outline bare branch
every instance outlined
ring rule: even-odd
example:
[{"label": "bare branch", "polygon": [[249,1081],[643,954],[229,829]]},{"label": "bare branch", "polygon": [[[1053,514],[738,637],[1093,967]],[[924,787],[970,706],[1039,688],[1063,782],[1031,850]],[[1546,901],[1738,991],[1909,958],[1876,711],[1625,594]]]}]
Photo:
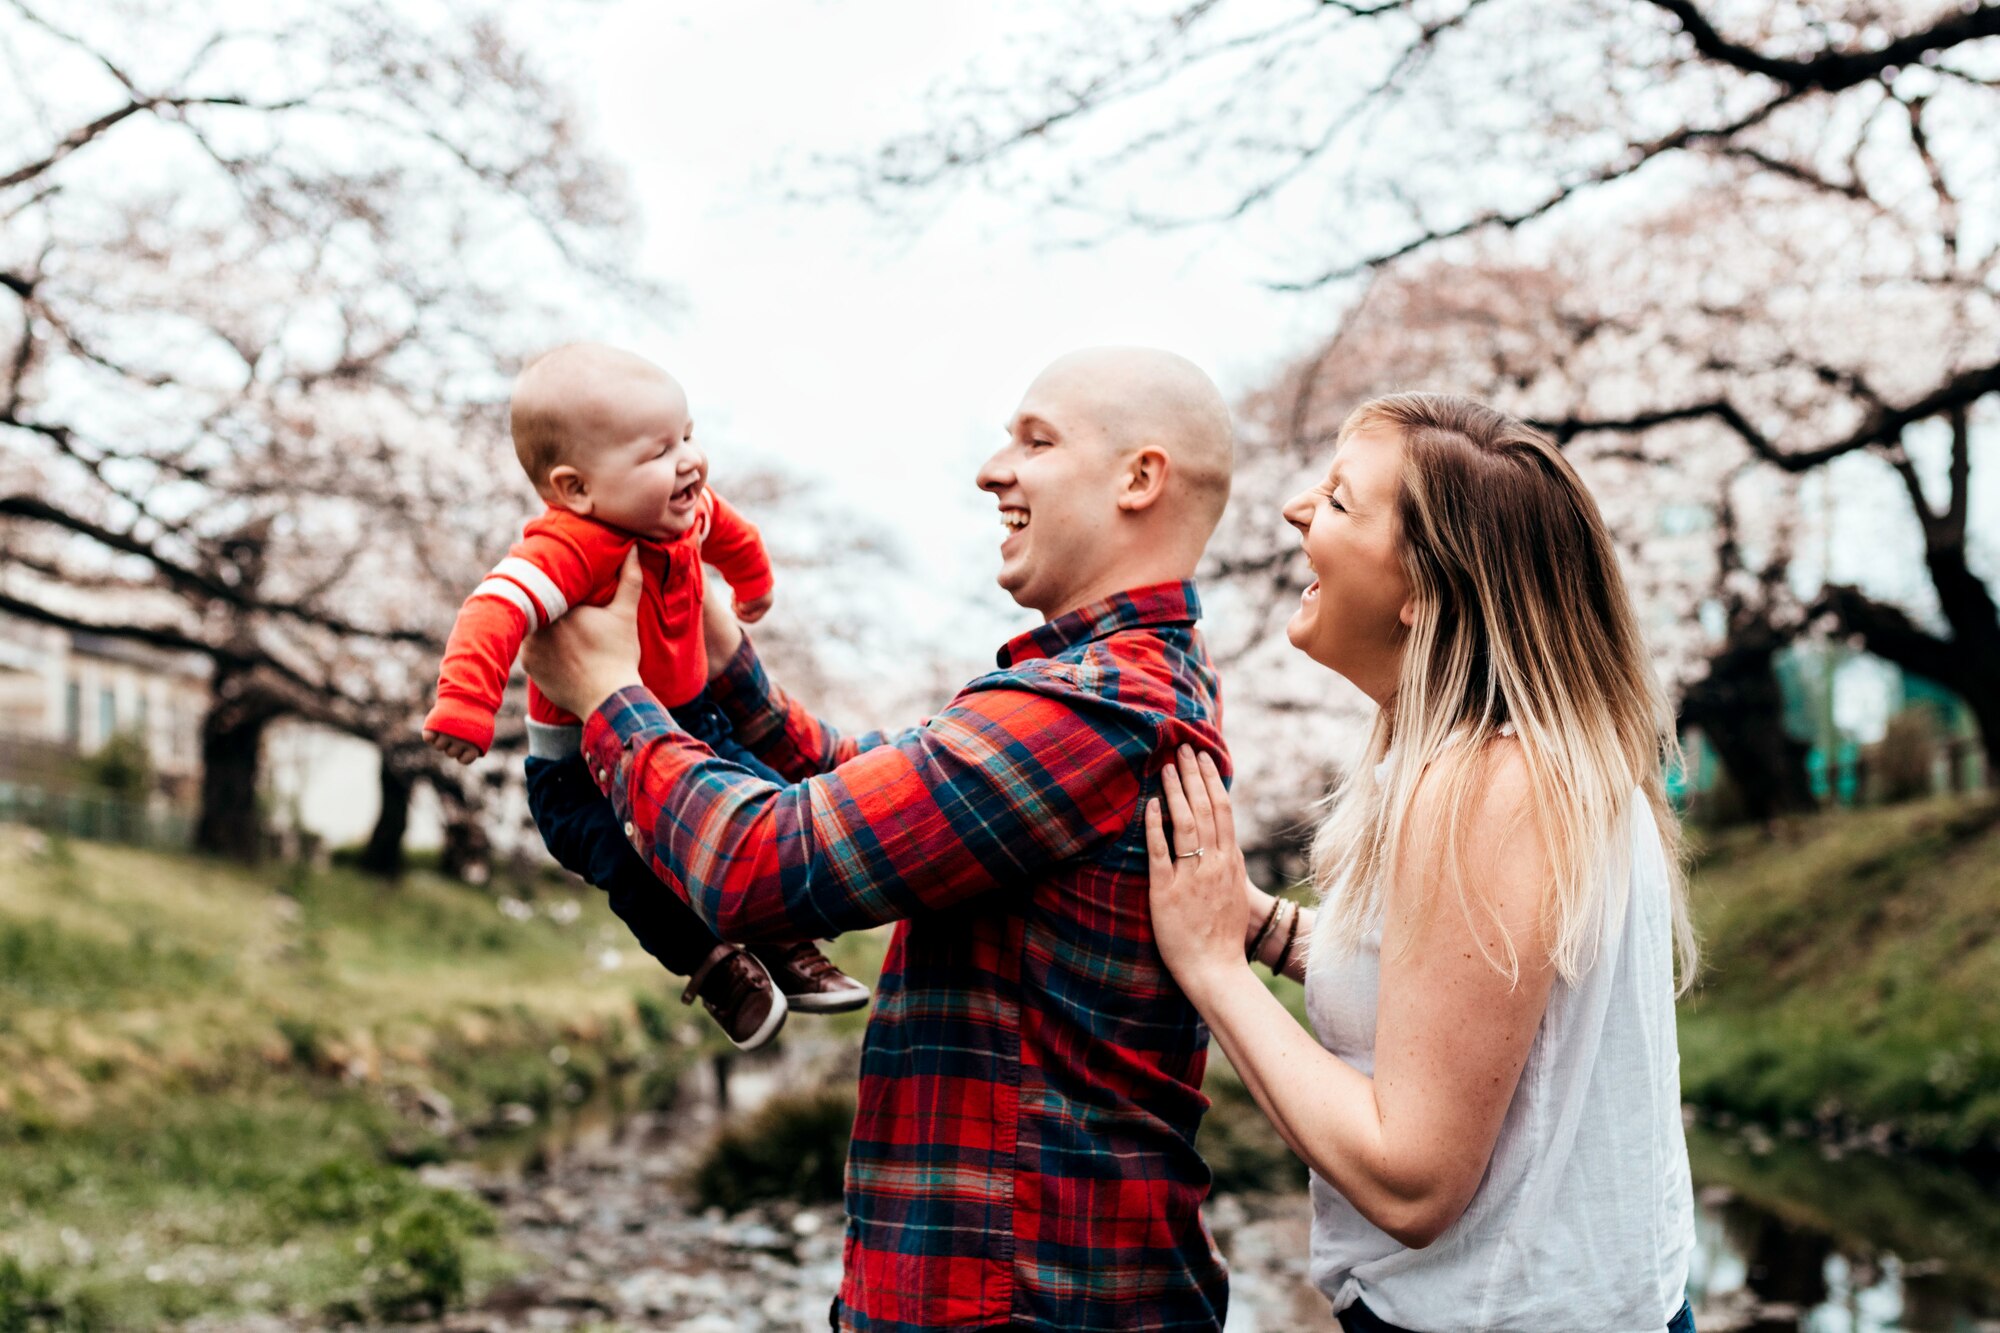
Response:
[{"label": "bare branch", "polygon": [[1872,51],[1827,49],[1802,58],[1772,56],[1721,34],[1692,0],[1644,0],[1677,19],[1701,55],[1717,63],[1767,78],[1794,92],[1838,92],[1882,76],[1886,71],[1919,62],[1927,55],[2000,34],[2000,4],[1984,3],[1973,5],[1941,19],[1929,27],[1895,39]]}]

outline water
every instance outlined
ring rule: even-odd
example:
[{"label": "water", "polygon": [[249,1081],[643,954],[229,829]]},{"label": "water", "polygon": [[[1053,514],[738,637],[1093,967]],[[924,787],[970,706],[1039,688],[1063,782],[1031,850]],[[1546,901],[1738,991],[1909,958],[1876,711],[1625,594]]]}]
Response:
[{"label": "water", "polygon": [[1689,1144],[1700,1203],[1690,1285],[1702,1333],[1747,1330],[1757,1333],[1875,1333],[1885,1330],[2000,1333],[2000,1188],[1971,1176],[1861,1148],[1842,1151],[1814,1143],[1774,1140],[1756,1131],[1730,1134],[1699,1126],[1690,1131]]}]

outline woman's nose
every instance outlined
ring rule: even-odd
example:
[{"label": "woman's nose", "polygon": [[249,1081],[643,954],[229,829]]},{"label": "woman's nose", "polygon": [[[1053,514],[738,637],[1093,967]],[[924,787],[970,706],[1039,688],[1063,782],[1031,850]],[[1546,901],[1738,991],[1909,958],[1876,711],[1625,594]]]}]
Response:
[{"label": "woman's nose", "polygon": [[1302,535],[1309,529],[1312,509],[1310,496],[1302,494],[1294,497],[1285,504],[1281,512],[1286,522],[1300,531]]}]

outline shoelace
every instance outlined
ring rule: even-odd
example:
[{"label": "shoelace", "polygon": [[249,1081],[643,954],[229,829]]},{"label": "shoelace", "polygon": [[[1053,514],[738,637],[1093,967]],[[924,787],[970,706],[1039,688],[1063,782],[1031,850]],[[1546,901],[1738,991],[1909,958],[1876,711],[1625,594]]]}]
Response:
[{"label": "shoelace", "polygon": [[[692,974],[681,998],[682,1004],[693,1005],[702,986],[717,967],[735,960],[740,951],[734,946],[723,944],[714,948]],[[733,967],[724,973],[724,994],[716,998],[718,1003],[727,1006],[735,998],[727,992],[757,988],[755,974],[748,967]]]},{"label": "shoelace", "polygon": [[816,981],[846,976],[815,945],[801,945],[793,956],[792,963],[801,972]]}]

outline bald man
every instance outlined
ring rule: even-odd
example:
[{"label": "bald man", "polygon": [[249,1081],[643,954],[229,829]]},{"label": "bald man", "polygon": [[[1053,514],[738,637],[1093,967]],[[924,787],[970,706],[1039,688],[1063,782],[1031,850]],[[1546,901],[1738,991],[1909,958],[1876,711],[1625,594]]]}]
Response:
[{"label": "bald man", "polygon": [[547,696],[587,719],[583,746],[592,772],[662,879],[727,941],[806,939],[896,922],[864,1045],[846,1186],[849,1227],[835,1328],[873,1333],[942,1329],[1219,1330],[1226,1310],[1226,1276],[1198,1214],[1210,1175],[1195,1151],[1208,1034],[1165,968],[1152,938],[1143,811],[1161,763],[1185,745],[1225,758],[1216,681],[1198,633],[1193,571],[1227,501],[1232,449],[1229,413],[1211,381],[1186,359],[1149,348],[1100,348],[1064,356],[1033,381],[977,484],[996,499],[1003,529],[999,585],[1045,622],[1001,647],[997,670],[973,680],[938,716],[902,735],[841,736],[775,687],[733,624],[716,626],[714,697],[745,746],[788,781],[776,787],[715,756],[682,730],[637,681],[631,581],[605,610],[581,609],[529,642],[527,670]]}]

